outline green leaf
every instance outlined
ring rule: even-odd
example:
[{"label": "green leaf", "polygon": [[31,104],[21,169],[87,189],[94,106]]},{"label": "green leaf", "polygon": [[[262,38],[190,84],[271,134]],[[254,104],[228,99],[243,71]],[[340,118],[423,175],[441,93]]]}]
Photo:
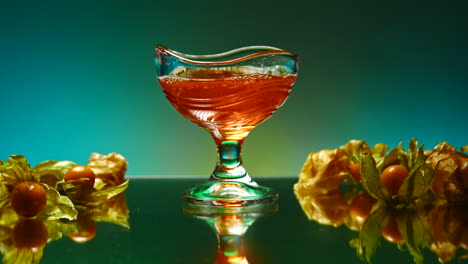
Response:
[{"label": "green leaf", "polygon": [[410,157],[409,155],[403,147],[402,145],[404,141],[402,142],[400,142],[397,148],[398,150],[398,158],[400,162],[399,164],[404,167],[409,171],[410,171]]},{"label": "green leaf", "polygon": [[77,216],[78,212],[75,208],[74,204],[68,197],[60,195],[58,191],[46,184],[42,184],[42,185],[46,191],[47,195],[47,204],[45,210],[36,217],[40,219],[55,220],[60,219],[75,220]]},{"label": "green leaf", "polygon": [[425,243],[427,239],[425,238],[426,232],[423,221],[417,213],[413,212],[403,217],[397,219],[398,227],[403,237],[408,250],[413,257],[414,263],[421,264],[425,261],[421,250]]},{"label": "green leaf", "polygon": [[416,138],[412,138],[412,139],[409,144],[409,146],[410,160],[409,166],[410,168],[413,167],[417,158],[418,148],[417,149],[418,143],[418,142]]},{"label": "green leaf", "polygon": [[[425,164],[417,170],[412,177],[408,177],[402,185],[402,189],[408,189],[407,184],[409,187],[410,183],[413,185],[412,193],[407,190],[406,199],[409,201],[415,200],[419,198],[428,191],[431,186],[431,182],[434,175],[434,171],[430,165]],[[400,196],[400,193],[397,194]]]},{"label": "green leaf", "polygon": [[357,251],[358,255],[361,251],[365,260],[370,263],[380,243],[380,238],[384,227],[382,225],[387,214],[384,206],[380,206],[375,209],[371,213],[364,223],[359,234],[359,241],[360,249]]},{"label": "green leaf", "polygon": [[387,195],[383,191],[380,180],[380,174],[376,166],[374,158],[368,153],[363,153],[360,167],[362,183],[364,188],[370,195],[379,200],[386,200]]},{"label": "green leaf", "polygon": [[57,182],[63,180],[65,174],[73,167],[77,165],[75,162],[69,161],[62,161],[51,160],[38,163],[33,169],[40,179],[40,182],[48,184],[54,188]]},{"label": "green leaf", "polygon": [[417,152],[415,151],[411,153],[411,158],[412,156],[413,163],[411,164],[410,176],[416,172],[421,166],[425,164],[424,149],[423,150],[424,145],[422,145],[418,150]]},{"label": "green leaf", "polygon": [[27,181],[39,182],[39,178],[33,173],[29,164],[27,160],[24,156],[20,155],[11,155],[6,163],[0,165],[0,177],[4,179],[7,184],[13,186],[20,182]]},{"label": "green leaf", "polygon": [[379,171],[383,171],[383,169],[389,166],[400,163],[399,158],[399,150],[398,148],[394,148],[387,154],[381,162],[377,164],[377,167]]},{"label": "green leaf", "polygon": [[407,177],[400,188],[396,198],[399,201],[408,203],[415,200],[421,196],[429,189],[433,175],[433,170],[431,166],[426,164],[425,163],[423,146],[421,146],[418,151],[416,155],[417,158],[409,174],[409,177]]},{"label": "green leaf", "polygon": [[354,237],[349,243],[349,244],[351,247],[356,249],[356,253],[359,258],[365,261],[364,256],[363,248],[361,246],[361,242],[359,237]]}]

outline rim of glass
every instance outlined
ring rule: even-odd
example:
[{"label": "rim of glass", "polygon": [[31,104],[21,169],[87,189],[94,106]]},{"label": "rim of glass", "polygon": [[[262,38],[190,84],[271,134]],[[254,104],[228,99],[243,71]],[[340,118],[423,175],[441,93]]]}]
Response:
[{"label": "rim of glass", "polygon": [[[216,54],[198,55],[185,54],[168,48],[162,45],[157,45],[155,48],[155,53],[158,54],[159,53],[172,56],[177,58],[182,61],[189,63],[196,64],[211,65],[228,64],[237,62],[264,55],[271,54],[282,54],[290,56],[297,60],[298,56],[296,53],[274,47],[271,46],[257,45],[243,47]],[[229,60],[223,61],[208,61],[196,60],[199,59],[214,59],[219,58],[241,52],[249,51],[250,50],[261,50],[251,54],[237,58]]]}]

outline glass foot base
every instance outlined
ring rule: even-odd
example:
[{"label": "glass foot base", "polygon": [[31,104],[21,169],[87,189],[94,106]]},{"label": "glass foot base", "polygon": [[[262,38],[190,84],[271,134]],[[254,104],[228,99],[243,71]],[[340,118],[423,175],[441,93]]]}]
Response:
[{"label": "glass foot base", "polygon": [[239,207],[261,205],[270,203],[275,201],[278,199],[279,195],[270,188],[260,186],[254,182],[247,183],[238,181],[228,180],[230,181],[211,181],[195,187],[188,190],[183,198],[187,202],[199,205],[213,207]]}]

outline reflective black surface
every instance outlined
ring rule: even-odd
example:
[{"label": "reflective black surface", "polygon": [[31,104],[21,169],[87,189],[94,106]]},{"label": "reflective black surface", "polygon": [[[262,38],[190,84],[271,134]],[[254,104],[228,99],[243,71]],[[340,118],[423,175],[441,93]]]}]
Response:
[{"label": "reflective black surface", "polygon": [[[97,226],[97,234],[91,241],[80,244],[73,242],[67,237],[49,243],[44,247],[41,263],[195,263],[234,263],[220,261],[217,237],[213,223],[208,223],[206,218],[183,210],[184,205],[181,197],[186,189],[205,180],[201,178],[170,179],[152,178],[130,178],[130,185],[126,192],[126,197],[130,213],[130,230],[114,224],[100,222]],[[253,217],[255,221],[249,222],[242,238],[242,253],[245,257],[242,263],[268,264],[303,263],[365,263],[356,256],[356,250],[349,245],[350,240],[358,236],[358,232],[351,230],[344,225],[339,227],[323,226],[313,221],[308,220],[293,192],[293,185],[297,182],[297,178],[259,178],[258,182],[275,188],[279,193],[278,210],[259,217]],[[407,252],[398,250],[396,245],[381,239],[381,243],[371,262],[376,263],[413,263],[412,256]],[[436,254],[424,248],[424,263],[439,263]],[[458,262],[454,258],[453,263],[464,262],[464,259]],[[232,213],[228,220],[232,223]]]}]

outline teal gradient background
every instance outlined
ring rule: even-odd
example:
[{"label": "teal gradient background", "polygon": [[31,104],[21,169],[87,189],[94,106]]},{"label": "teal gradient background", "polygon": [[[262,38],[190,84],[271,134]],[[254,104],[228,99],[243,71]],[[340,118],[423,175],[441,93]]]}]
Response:
[{"label": "teal gradient background", "polygon": [[468,144],[468,71],[468,9],[461,1],[247,1],[136,1],[20,1],[0,4],[1,55],[0,66],[0,159],[6,160],[10,154],[23,154],[34,164],[47,159],[68,160],[85,163],[90,152],[119,152],[130,161],[128,175],[209,175],[215,164],[215,146],[208,134],[179,115],[166,100],[155,78],[153,66],[154,46],[159,43],[181,52],[192,54],[216,53],[248,45],[270,45],[296,52],[301,56],[299,78],[288,101],[271,119],[257,127],[246,140],[243,151],[245,165],[252,175],[297,175],[308,153],[345,144],[349,139],[364,139],[370,144],[382,142],[394,147],[401,141],[416,137],[430,149],[442,140],[459,147]]}]

